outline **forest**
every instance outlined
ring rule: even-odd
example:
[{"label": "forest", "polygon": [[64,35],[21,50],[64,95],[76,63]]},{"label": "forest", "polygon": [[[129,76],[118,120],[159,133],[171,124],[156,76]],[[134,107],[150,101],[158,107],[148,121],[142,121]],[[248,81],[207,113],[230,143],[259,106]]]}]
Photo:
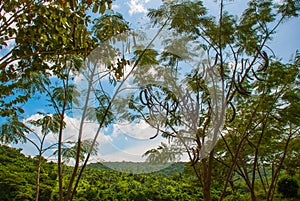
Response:
[{"label": "forest", "polygon": [[[235,13],[229,7],[240,1],[233,0],[213,0],[214,10],[207,1],[195,0],[180,0],[158,1],[157,7],[146,10],[140,9],[148,15],[145,24],[137,28],[134,21],[127,21],[125,13],[116,12],[119,1],[105,0],[6,0],[0,2],[0,170],[0,200],[70,201],[113,200],[167,200],[241,201],[280,200],[293,201],[300,200],[300,50],[296,49],[289,53],[289,59],[284,59],[280,56],[285,47],[279,51],[272,47],[272,42],[278,40],[280,28],[288,22],[299,18],[300,4],[298,0],[255,0],[243,1],[246,7]],[[142,162],[109,160],[93,161],[107,152],[114,152],[106,146],[116,140],[118,136],[123,136],[115,146],[120,152],[129,153],[125,148],[129,140],[134,140],[133,152],[143,158]],[[30,154],[22,153],[29,146]],[[137,147],[150,148],[144,152]],[[132,5],[137,5],[137,1],[130,1]]]},{"label": "forest", "polygon": [[[160,201],[177,200],[203,200],[203,194],[199,185],[195,185],[197,179],[191,169],[190,164],[181,162],[183,163],[175,163],[167,168],[150,174],[142,174],[126,173],[112,170],[101,164],[89,164],[78,187],[74,200],[87,201],[110,200],[130,200],[139,201],[156,200]],[[36,169],[38,158],[30,158],[20,153],[21,150],[12,148],[5,146],[1,146],[1,170],[0,197],[2,201],[19,200],[34,200],[34,196],[36,180]],[[55,163],[42,160],[41,179],[39,199],[45,201],[54,200],[58,200],[57,171],[57,167]],[[229,190],[224,200],[249,200],[249,191],[245,183],[240,179],[236,184],[236,191],[233,195]],[[221,190],[217,188],[212,190],[212,200],[217,200]],[[69,180],[68,176],[72,170],[72,167],[64,167],[65,180]],[[275,195],[274,200],[283,200],[279,192]],[[292,188],[292,182],[297,180],[287,180],[289,185],[288,188]],[[132,166],[129,162],[116,162],[120,165],[125,164]],[[287,198],[284,200],[296,200],[300,197]],[[258,198],[263,200],[263,193],[260,193]],[[281,177],[282,181],[291,177]],[[283,192],[292,193],[283,190]]]}]

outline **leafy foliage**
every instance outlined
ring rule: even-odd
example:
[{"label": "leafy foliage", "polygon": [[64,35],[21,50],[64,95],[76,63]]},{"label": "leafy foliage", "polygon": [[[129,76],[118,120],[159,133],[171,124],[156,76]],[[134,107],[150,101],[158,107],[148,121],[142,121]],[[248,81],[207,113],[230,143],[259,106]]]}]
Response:
[{"label": "leafy foliage", "polygon": [[[59,75],[61,72],[61,65],[52,59],[58,55],[87,55],[97,44],[88,30],[88,25],[91,24],[90,16],[86,14],[86,11],[100,4],[100,13],[104,14],[106,7],[111,8],[112,1],[108,0],[70,1],[35,1],[29,0],[21,1],[10,1],[6,0],[0,4],[1,8],[0,21],[1,25],[0,34],[0,48],[4,54],[0,61],[1,77],[0,75],[1,88],[1,105],[0,114],[2,117],[24,112],[20,105],[28,100],[32,95],[27,89],[36,84],[32,79],[31,82],[24,82],[29,75],[35,74],[45,74],[48,69]],[[93,10],[98,13],[98,8]]]},{"label": "leafy foliage", "polygon": [[[21,150],[10,148],[6,146],[0,145],[0,152],[1,161],[0,170],[1,168],[0,174],[1,182],[0,180],[1,192],[0,199],[4,201],[15,200],[34,200],[36,176],[36,161],[30,157],[26,157],[20,153]],[[43,165],[41,178],[41,182],[40,199],[44,198],[45,200],[49,200],[51,193],[51,186],[55,185],[56,176],[55,169],[53,169],[53,165],[47,164],[43,160]]]},{"label": "leafy foliage", "polygon": [[[203,196],[201,192],[201,188],[195,185],[196,181],[193,173],[186,170],[192,167],[188,163],[176,163],[155,173],[147,174],[122,173],[111,170],[102,164],[90,164],[86,170],[79,185],[75,200],[128,200],[128,199],[137,201],[144,200],[202,200]],[[0,187],[0,197],[2,201],[19,200],[34,200],[35,181],[36,167],[37,163],[36,158],[25,157],[19,150],[5,146],[0,146],[0,170]],[[40,200],[50,201],[58,199],[56,164],[51,162],[43,161],[41,176]],[[240,190],[234,194],[228,194],[224,200],[249,200],[249,192],[243,188],[244,184],[241,183],[235,187]],[[130,168],[133,166],[143,166],[143,164],[122,162],[114,164]],[[212,196],[217,199],[220,193],[217,188],[212,190]],[[64,166],[64,174],[69,175],[72,168]],[[65,177],[64,183],[68,181],[69,177]],[[287,188],[291,189],[290,184]],[[292,183],[295,184],[295,179]]]},{"label": "leafy foliage", "polygon": [[[76,156],[78,147],[78,143],[71,142],[68,142],[64,143],[64,147],[65,146],[62,150],[62,155],[66,160],[66,162],[69,162],[71,158],[72,159],[76,159]],[[82,140],[80,149],[80,161],[83,162],[85,158],[87,153],[89,153],[92,142],[92,140],[90,139],[88,140]],[[92,155],[97,155],[97,151],[98,143],[96,143],[92,151],[91,152]],[[57,150],[53,153],[56,154],[57,154]]]},{"label": "leafy foliage", "polygon": [[296,180],[292,178],[286,177],[282,178],[278,181],[278,191],[284,196],[282,197],[289,198],[296,197],[298,192],[299,186]]},{"label": "leafy foliage", "polygon": [[[193,88],[192,92],[182,93],[184,97],[177,98],[178,108],[174,115],[167,102],[161,101],[161,94],[154,90],[147,93],[142,88],[145,98],[140,98],[141,104],[148,107],[148,111],[141,116],[164,137],[169,138],[175,147],[184,147],[189,156],[200,184],[203,185],[204,200],[210,200],[211,179],[214,171],[214,160],[216,156],[212,139],[216,141],[220,138],[221,150],[216,150],[220,156],[219,161],[223,162],[228,171],[222,195],[220,199],[224,198],[227,186],[231,182],[233,172],[239,174],[245,181],[251,193],[251,199],[256,200],[254,190],[256,174],[261,175],[259,165],[271,164],[272,159],[277,168],[267,188],[261,176],[267,200],[271,200],[274,193],[276,179],[288,152],[289,143],[299,136],[299,129],[297,113],[297,107],[293,104],[298,102],[298,77],[299,73],[297,63],[285,64],[279,62],[274,54],[267,44],[275,34],[279,26],[283,21],[299,14],[299,3],[295,1],[288,1],[277,4],[272,1],[248,1],[248,6],[240,16],[233,15],[227,11],[225,1],[219,1],[219,14],[210,13],[203,5],[201,1],[165,1],[160,8],[150,10],[148,15],[154,25],[172,30],[172,40],[165,39],[163,45],[167,47],[177,40],[176,36],[191,36],[186,42],[194,41],[197,47],[190,45],[190,55],[196,51],[205,56],[195,57],[201,61],[201,66],[189,71],[183,64],[172,68],[177,69],[173,79],[165,79],[174,81],[178,78],[179,70],[184,68],[184,72],[188,72],[189,85],[185,88]],[[229,108],[227,112],[232,114],[225,126],[229,129],[222,135],[217,131],[210,137],[210,125],[215,130],[219,130],[223,116],[212,116],[212,114],[225,114],[225,108]],[[155,155],[159,155],[160,148],[148,150],[147,154],[152,161]],[[135,81],[139,83],[151,82],[154,76],[149,75]],[[165,54],[161,61],[181,60],[175,56]],[[148,120],[154,112],[164,117],[163,122],[158,117],[155,122]],[[211,83],[207,83],[206,76],[210,71],[215,77]],[[195,108],[187,99],[193,95],[195,96]],[[135,109],[140,108],[138,103],[132,102],[136,105],[129,107]],[[220,100],[220,110],[213,106],[218,105],[216,99]],[[206,142],[210,142],[212,148],[205,148]],[[183,113],[179,121],[175,120],[179,113]],[[189,127],[183,131],[178,125]],[[151,106],[157,104],[162,111]],[[179,109],[188,108],[187,113]],[[250,175],[248,169],[251,165],[252,169]],[[178,93],[177,87],[173,92]],[[160,58],[156,54],[154,58]],[[216,98],[215,94],[221,94]],[[221,160],[228,158],[226,162]],[[144,100],[149,101],[146,105]],[[198,128],[193,130],[188,128]],[[201,164],[197,164],[198,160]]]},{"label": "leafy foliage", "polygon": [[[180,177],[165,177],[149,175],[137,175],[122,173],[100,168],[96,168],[86,169],[83,179],[80,182],[75,199],[82,200],[108,200],[106,199],[117,200],[127,199],[134,200],[171,200],[175,199],[180,200],[198,200],[202,197],[197,187]],[[33,200],[34,196],[34,192],[35,182],[34,178],[35,174],[35,162],[32,158],[27,158],[17,150],[4,146],[0,146],[1,154],[1,170],[0,174],[1,180],[0,184],[1,186],[1,200],[5,201],[18,199],[23,200]],[[56,165],[53,163],[44,163],[43,166],[41,181],[41,188],[40,199],[47,200],[57,200],[56,175],[53,168]],[[65,174],[68,174],[71,169],[70,167],[65,167]],[[171,174],[177,173],[177,170],[173,171]]]},{"label": "leafy foliage", "polygon": [[27,135],[30,131],[30,129],[23,123],[18,120],[16,116],[12,116],[8,118],[8,121],[0,126],[1,132],[0,130],[1,141],[5,143],[15,143],[20,142],[18,141],[25,142],[26,140],[26,133]]}]

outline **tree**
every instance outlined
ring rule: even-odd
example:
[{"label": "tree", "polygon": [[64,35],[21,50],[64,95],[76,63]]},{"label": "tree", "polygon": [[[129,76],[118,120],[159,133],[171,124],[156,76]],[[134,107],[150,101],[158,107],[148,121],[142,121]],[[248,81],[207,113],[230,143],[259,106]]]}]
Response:
[{"label": "tree", "polygon": [[[98,35],[94,36],[88,31],[88,27],[91,23],[90,16],[86,13],[90,8],[94,12],[103,14],[108,6],[109,10],[112,5],[112,1],[108,0],[84,1],[33,1],[29,0],[20,2],[16,1],[12,1],[1,3],[1,22],[2,24],[0,33],[1,43],[1,48],[5,48],[5,55],[1,60],[1,91],[6,93],[1,93],[1,116],[9,119],[13,119],[13,123],[18,126],[16,134],[10,139],[7,132],[8,128],[13,129],[12,124],[6,124],[1,126],[2,130],[3,139],[17,142],[18,138],[25,141],[26,127],[19,122],[18,115],[24,111],[19,104],[25,102],[35,93],[45,94],[49,97],[54,110],[60,119],[58,130],[58,169],[60,200],[63,200],[62,169],[62,146],[64,122],[65,116],[71,107],[72,98],[75,94],[71,83],[72,77],[71,73],[76,73],[80,68],[85,57],[102,41],[97,39]],[[77,154],[73,177],[75,176],[79,164],[76,160],[81,157],[81,138],[79,137]],[[127,29],[127,24],[120,28],[114,22],[108,25],[114,28],[120,33],[122,30]],[[60,83],[56,88],[51,86],[54,83],[48,78],[56,76]],[[66,195],[66,200],[69,200],[70,190]],[[13,48],[8,45],[9,41],[13,42]],[[72,188],[72,181],[70,181],[69,188]],[[122,18],[119,14],[118,18],[122,20]],[[106,19],[111,18],[107,15]],[[108,35],[106,32],[106,39]]]},{"label": "tree", "polygon": [[[137,118],[142,118],[164,136],[183,148],[188,154],[200,183],[203,187],[204,200],[210,200],[211,183],[214,155],[214,146],[220,135],[219,130],[222,126],[226,108],[232,111],[232,119],[234,119],[236,110],[235,96],[251,96],[255,91],[248,86],[254,80],[261,81],[260,74],[268,73],[268,69],[272,62],[272,51],[267,45],[278,28],[280,24],[291,17],[298,16],[299,8],[297,1],[288,1],[278,4],[271,1],[249,1],[248,6],[241,16],[232,16],[226,9],[225,1],[221,0],[219,4],[219,16],[210,15],[201,1],[166,1],[160,8],[150,11],[148,15],[151,19],[154,25],[171,30],[171,39],[167,38],[163,41],[161,49],[165,50],[185,40],[185,45],[192,41],[194,45],[188,47],[184,46],[178,52],[163,51],[159,52],[149,48],[147,57],[143,60],[148,66],[161,64],[163,68],[156,68],[157,72],[164,72],[164,75],[158,73],[153,76],[149,73],[147,77],[137,76],[136,83],[151,83],[141,89],[140,98],[133,95],[128,106],[132,111],[130,118],[140,114]],[[184,69],[188,75],[184,87],[191,89],[187,94],[177,85],[173,86],[169,82],[178,82],[177,69]],[[182,60],[202,61],[199,67],[188,69],[178,62]],[[234,160],[232,165],[228,172],[227,181],[229,181],[238,161]],[[168,84],[162,84],[153,80],[164,80],[163,76],[168,76]],[[242,153],[242,146],[238,146],[235,159]],[[145,75],[151,68],[144,67],[141,75]],[[175,73],[159,70],[173,68]],[[190,57],[181,56],[182,51]],[[177,129],[185,125],[185,130]],[[199,160],[201,165],[196,166]],[[201,58],[203,51],[205,56]],[[158,75],[162,76],[153,78]]]},{"label": "tree", "polygon": [[1,74],[0,79],[1,83],[1,106],[0,113],[1,117],[13,118],[17,120],[20,114],[25,113],[21,105],[29,100],[32,95],[41,89],[39,85],[35,80],[31,78],[33,74],[46,74],[49,72],[59,75],[61,67],[57,61],[60,56],[77,54],[82,56],[86,55],[97,46],[88,29],[89,24],[91,24],[90,16],[86,14],[87,10],[91,9],[95,12],[104,13],[106,8],[111,8],[112,1],[108,0],[76,1],[35,1],[29,0],[21,1],[8,1],[6,0],[0,3],[0,22],[1,26],[0,33],[0,46],[1,52],[4,56],[0,60],[0,64]]},{"label": "tree", "polygon": [[[44,160],[43,157],[44,152],[45,152],[50,149],[57,144],[51,145],[48,147],[44,147],[44,145],[46,138],[49,134],[50,133],[58,133],[60,126],[60,119],[59,115],[55,114],[53,115],[45,115],[41,118],[36,120],[30,120],[28,123],[35,126],[41,127],[41,136],[40,136],[34,131],[30,132],[33,133],[38,140],[38,144],[32,139],[28,137],[26,137],[27,140],[33,144],[38,151],[37,161],[38,159],[37,166],[36,187],[36,189],[35,200],[38,201],[39,199],[40,183],[40,176],[42,161]],[[62,125],[65,126],[65,123]]]},{"label": "tree", "polygon": [[[226,168],[231,168],[233,164],[232,161],[236,161],[236,166],[234,170],[236,177],[241,177],[245,182],[251,193],[252,200],[256,200],[255,186],[260,183],[265,194],[264,198],[271,201],[275,192],[275,188],[280,172],[284,167],[284,160],[294,151],[290,151],[291,145],[299,136],[299,131],[298,114],[286,112],[291,110],[295,112],[299,110],[298,106],[294,105],[299,96],[299,86],[297,83],[300,68],[296,58],[293,64],[284,64],[275,61],[271,63],[268,69],[268,72],[259,76],[265,82],[255,81],[251,82],[248,87],[255,89],[250,97],[235,96],[235,102],[237,108],[235,112],[239,115],[230,123],[226,123],[226,131],[219,142],[216,152],[223,157],[218,157],[218,161],[221,161]],[[230,182],[233,190],[234,179],[232,176],[226,183],[223,192],[226,192],[227,183]],[[279,74],[282,74],[279,79]]]},{"label": "tree", "polygon": [[[122,72],[126,65],[121,65],[117,62],[116,68],[114,63],[117,57],[118,61],[120,56],[115,50],[114,47],[109,44],[109,40],[117,34],[120,34],[129,30],[128,24],[119,13],[113,13],[112,14],[108,14],[101,17],[95,21],[96,23],[93,29],[95,35],[100,45],[92,52],[86,60],[85,64],[80,71],[84,77],[87,87],[81,91],[79,99],[81,99],[78,104],[76,113],[79,115],[81,121],[79,126],[78,139],[76,143],[77,150],[76,151],[75,164],[66,195],[66,200],[72,200],[76,192],[76,190],[83,172],[91,155],[95,152],[96,141],[102,128],[108,125],[112,120],[112,115],[110,108],[112,103],[108,93],[103,90],[101,82],[104,77],[108,76],[116,82],[118,80],[123,76]],[[84,125],[90,121],[99,123],[98,128],[92,140],[88,142],[89,147],[83,144]],[[82,168],[79,171],[79,163],[82,158],[82,153],[84,146],[86,155]],[[102,24],[105,24],[107,29],[102,29]],[[74,181],[76,185],[73,185]]]},{"label": "tree", "polygon": [[[20,153],[23,150],[9,147],[3,145],[0,146],[1,160],[0,174],[1,180],[0,184],[1,188],[1,200],[35,200],[36,166],[36,161],[34,158],[28,157]],[[53,169],[54,166],[49,164],[44,163],[44,165],[41,171],[41,181],[40,198],[44,200],[49,200],[51,193],[51,189],[56,182],[56,175]]]},{"label": "tree", "polygon": [[299,186],[296,179],[285,177],[287,178],[281,178],[278,183],[278,190],[283,196],[284,197],[288,198],[292,197],[296,197],[298,192]]}]

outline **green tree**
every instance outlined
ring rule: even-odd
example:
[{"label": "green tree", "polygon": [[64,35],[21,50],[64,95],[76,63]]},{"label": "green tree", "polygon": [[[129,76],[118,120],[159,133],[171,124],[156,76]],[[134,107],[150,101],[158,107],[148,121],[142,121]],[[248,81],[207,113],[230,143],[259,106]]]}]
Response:
[{"label": "green tree", "polygon": [[[113,115],[110,109],[112,102],[110,96],[103,90],[101,82],[102,82],[103,78],[108,76],[116,82],[123,76],[123,75],[118,72],[123,72],[125,65],[120,66],[119,64],[115,67],[114,63],[117,57],[119,61],[120,55],[116,54],[114,47],[109,44],[111,38],[113,38],[116,34],[120,34],[129,30],[128,24],[119,13],[114,13],[101,16],[100,18],[95,20],[95,25],[93,29],[96,39],[101,45],[92,52],[86,60],[87,65],[83,66],[80,71],[85,78],[87,84],[87,88],[80,92],[81,96],[79,98],[83,102],[79,102],[77,112],[80,118],[80,122],[77,141],[75,147],[76,149],[75,164],[68,188],[65,200],[72,200],[81,177],[82,173],[86,166],[90,156],[95,152],[97,143],[96,141],[102,128],[112,122]],[[99,126],[92,140],[83,142],[84,125],[90,121],[97,122]],[[82,168],[79,171],[79,167],[83,154],[86,154]],[[106,67],[102,72],[100,64]],[[102,29],[102,24],[105,24],[106,29]]]},{"label": "green tree", "polygon": [[[32,131],[32,132],[38,140],[38,144],[32,139],[29,136],[25,138],[32,143],[38,151],[37,161],[38,159],[37,168],[36,185],[36,189],[35,200],[38,201],[39,199],[40,184],[41,170],[42,161],[44,160],[43,157],[44,152],[45,152],[50,149],[57,145],[58,144],[51,145],[48,147],[44,147],[44,144],[47,136],[51,133],[58,133],[60,126],[60,119],[59,115],[56,114],[52,115],[45,115],[41,118],[36,120],[31,120],[27,123],[29,123],[34,126],[41,127],[41,136],[39,135],[34,131]],[[65,123],[62,125],[65,126]]]},{"label": "green tree", "polygon": [[[97,30],[98,36],[88,30],[89,25],[92,24],[91,17],[87,11],[92,9],[94,13],[100,12],[103,15],[107,7],[110,9],[112,5],[112,1],[101,0],[89,1],[19,1],[9,1],[1,4],[1,21],[3,30],[1,25],[1,47],[6,54],[1,60],[1,91],[6,93],[1,93],[1,116],[8,117],[8,120],[13,119],[13,124],[10,122],[1,126],[2,130],[3,139],[17,142],[18,138],[25,139],[25,126],[19,123],[18,114],[25,112],[19,104],[27,101],[33,94],[37,92],[48,96],[53,107],[60,120],[58,131],[58,176],[60,196],[59,200],[63,200],[62,167],[62,145],[64,122],[65,117],[71,108],[71,104],[75,102],[73,98],[76,93],[71,83],[72,77],[71,73],[76,73],[80,68],[85,57],[103,41],[97,39],[102,32]],[[120,33],[128,27],[126,23],[120,28],[115,20],[106,25],[111,27],[111,30],[117,30],[111,34]],[[82,154],[81,138],[80,136],[77,144],[78,150],[73,176],[75,177],[79,164],[78,161]],[[9,138],[7,130],[17,128],[16,135]],[[53,88],[53,76],[58,79],[59,85]],[[65,200],[69,200],[70,194],[70,190],[68,190]],[[12,40],[14,45],[11,48],[7,43]],[[102,31],[103,36],[109,37],[108,33],[103,33],[106,30]],[[73,183],[71,178],[69,189],[71,189]],[[119,20],[123,18],[119,15],[115,15]],[[112,16],[106,16],[106,20],[114,17]]]},{"label": "green tree", "polygon": [[[177,94],[180,89],[172,87],[161,87],[151,86],[141,90],[142,98],[132,97],[128,108],[134,110],[133,114],[140,113],[138,117],[127,115],[134,118],[142,118],[164,136],[170,139],[188,153],[193,166],[200,183],[203,187],[204,200],[211,200],[211,184],[214,155],[214,144],[220,135],[219,131],[226,108],[231,108],[233,115],[236,109],[235,96],[248,96],[254,94],[255,90],[248,85],[255,80],[263,82],[258,75],[268,72],[269,67],[273,61],[272,51],[267,45],[274,35],[280,24],[291,17],[298,16],[299,6],[298,1],[285,1],[279,4],[269,1],[262,1],[254,0],[248,2],[248,6],[240,16],[234,16],[226,10],[226,1],[219,1],[219,15],[210,14],[202,1],[176,1],[166,1],[160,8],[150,11],[148,15],[151,19],[154,25],[174,31],[179,37],[164,41],[165,50],[177,42],[184,41],[186,45],[191,41],[198,43],[198,49],[193,46],[189,49],[185,47],[179,50],[193,58],[196,49],[206,53],[200,66],[205,69],[204,73],[197,69],[188,74],[188,86],[192,89],[190,94],[180,93],[186,95],[182,97],[172,96],[172,92]],[[149,50],[147,65],[161,62],[165,68],[170,67],[177,71],[185,66],[176,66],[177,61],[188,59],[175,53],[170,55],[165,52],[159,55],[158,51]],[[192,94],[196,96],[196,105],[202,106],[195,109],[187,107],[187,100]],[[150,73],[149,77],[136,77],[136,83],[153,83],[150,79],[154,79]],[[178,129],[178,125],[187,125],[194,129],[193,135],[189,135],[189,131],[183,132]],[[228,172],[227,182],[229,181],[237,164],[235,159]],[[205,77],[217,75],[215,78],[211,77],[211,83],[205,82]],[[168,80],[179,81],[171,72]],[[196,122],[188,119],[195,116],[197,117]],[[148,72],[145,67],[141,76]],[[241,146],[236,153],[242,153]],[[154,116],[151,122],[148,116]],[[149,113],[143,114],[147,108]],[[219,102],[215,101],[217,95]],[[209,139],[212,143],[207,145]],[[176,105],[175,109],[171,105]],[[212,131],[213,135],[209,135]],[[200,165],[196,165],[199,161]]]},{"label": "green tree", "polygon": [[[95,47],[95,43],[87,29],[88,24],[91,23],[90,18],[86,13],[87,10],[101,5],[100,13],[104,13],[103,8],[105,9],[106,1],[110,6],[112,1],[100,0],[96,0],[79,2],[75,1],[35,1],[29,0],[21,1],[8,1],[6,0],[1,3],[0,8],[1,12],[0,19],[1,26],[0,35],[0,44],[1,50],[4,55],[0,60],[1,76],[1,116],[4,117],[18,114],[24,112],[20,105],[28,100],[34,91],[27,90],[35,82],[24,82],[24,78],[27,78],[33,72],[40,73],[46,73],[47,70],[52,70],[55,74],[60,66],[52,65],[51,58],[60,55],[80,54],[86,55]],[[93,10],[98,13],[98,8]]]},{"label": "green tree", "polygon": [[285,178],[281,178],[278,182],[278,190],[283,196],[287,198],[296,197],[298,192],[299,186],[297,182],[298,181],[292,178],[286,177]]},{"label": "green tree", "polygon": [[[232,122],[226,124],[226,130],[216,150],[220,156],[217,160],[222,162],[229,169],[235,164],[234,174],[242,178],[245,182],[250,191],[252,200],[257,200],[257,196],[255,190],[258,183],[264,190],[264,199],[268,200],[272,200],[275,192],[276,183],[280,172],[284,167],[284,160],[293,154],[291,145],[299,136],[299,115],[297,115],[298,107],[294,104],[298,102],[299,94],[299,87],[298,80],[299,70],[298,55],[296,60],[291,64],[284,64],[275,61],[268,67],[268,73],[258,75],[265,81],[254,81],[250,83],[248,87],[255,89],[250,97],[235,96],[236,112],[238,115]],[[234,178],[227,175],[228,180],[225,182],[224,193],[229,182],[234,190]],[[293,113],[286,112],[293,111]],[[279,78],[279,74],[282,74]]]},{"label": "green tree", "polygon": [[[16,149],[12,148],[2,145],[0,148],[1,165],[0,166],[0,176],[1,180],[0,184],[1,188],[1,200],[35,200],[36,180],[37,173],[36,169],[37,165],[36,160],[29,157],[25,157],[24,155],[20,153],[22,149]],[[56,181],[56,175],[53,170],[53,163],[51,167],[47,164],[45,164],[43,159],[43,168],[41,168],[40,198],[47,198],[45,200],[49,199],[51,195],[52,188]]]}]

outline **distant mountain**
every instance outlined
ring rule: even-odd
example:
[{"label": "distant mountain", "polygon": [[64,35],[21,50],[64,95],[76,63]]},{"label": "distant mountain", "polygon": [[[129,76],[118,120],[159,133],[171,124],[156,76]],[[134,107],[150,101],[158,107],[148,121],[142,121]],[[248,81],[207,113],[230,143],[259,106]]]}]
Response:
[{"label": "distant mountain", "polygon": [[129,173],[136,174],[149,174],[149,173],[162,176],[171,176],[175,174],[183,173],[184,169],[185,169],[186,163],[184,162],[171,163],[163,164],[159,164],[143,162],[104,162],[102,163],[93,163],[88,165],[89,168],[98,168],[106,170],[111,170]]}]

